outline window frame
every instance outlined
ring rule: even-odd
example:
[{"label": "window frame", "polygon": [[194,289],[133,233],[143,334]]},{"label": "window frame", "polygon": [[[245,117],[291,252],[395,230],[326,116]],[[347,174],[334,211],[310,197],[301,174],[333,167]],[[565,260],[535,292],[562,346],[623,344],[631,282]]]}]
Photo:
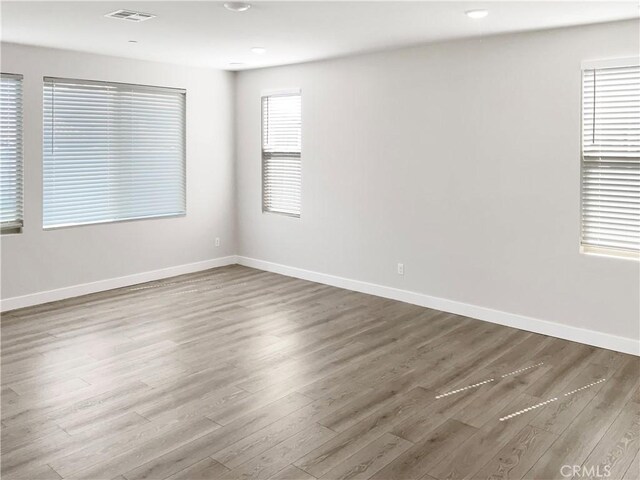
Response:
[{"label": "window frame", "polygon": [[578,240],[579,252],[586,255],[604,257],[627,260],[633,260],[640,261],[640,249],[636,251],[628,249],[593,245],[583,242],[583,236],[584,222],[583,203],[584,199],[583,192],[583,174],[585,166],[584,137],[584,75],[587,70],[593,70],[611,68],[622,68],[627,67],[640,66],[640,57],[626,57],[624,58],[619,58],[595,60],[585,60],[581,62],[580,77],[580,153],[579,180],[579,236]]},{"label": "window frame", "polygon": [[19,184],[16,189],[17,190],[16,203],[20,205],[16,212],[19,213],[19,220],[7,225],[3,228],[0,223],[0,235],[13,235],[23,233],[25,224],[24,217],[24,75],[20,74],[0,72],[0,76],[17,80],[20,82],[20,105],[18,122],[20,127],[19,140],[20,146],[19,150],[20,154],[17,160],[17,175],[19,178]]},{"label": "window frame", "polygon": [[181,153],[183,200],[184,208],[182,212],[165,214],[145,215],[124,218],[110,219],[52,225],[45,225],[45,200],[44,196],[45,182],[44,164],[45,160],[45,135],[46,125],[44,99],[42,107],[42,124],[43,128],[42,141],[43,154],[42,159],[42,186],[43,190],[42,201],[42,230],[47,231],[96,225],[113,224],[149,220],[155,220],[186,217],[188,204],[187,171],[187,90],[182,88],[159,86],[122,82],[104,81],[100,80],[45,76],[42,80],[42,89],[43,99],[46,94],[45,90],[47,82],[58,81],[74,83],[80,85],[99,85],[119,87],[131,87],[139,91],[167,91],[183,95],[182,106],[182,119],[181,126],[183,133],[183,139]]},{"label": "window frame", "polygon": [[[260,95],[260,125],[261,123],[260,138],[261,166],[261,210],[263,214],[272,214],[297,219],[302,218],[302,188],[303,182],[302,159],[302,92],[301,88],[288,88],[284,89],[275,89],[263,90]],[[300,132],[300,149],[299,153],[300,165],[300,204],[298,213],[293,213],[274,210],[266,208],[265,195],[265,157],[264,144],[265,130],[266,126],[264,120],[264,99],[268,97],[275,97],[278,96],[300,96],[300,119],[301,123]]]}]

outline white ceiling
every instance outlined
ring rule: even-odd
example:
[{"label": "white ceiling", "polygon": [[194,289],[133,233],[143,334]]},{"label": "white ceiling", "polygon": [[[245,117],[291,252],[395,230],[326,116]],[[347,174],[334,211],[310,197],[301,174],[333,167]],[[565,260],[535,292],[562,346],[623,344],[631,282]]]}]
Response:
[{"label": "white ceiling", "polygon": [[[249,1],[253,6],[249,11],[242,13],[230,12],[223,7],[223,2],[209,1],[110,1],[42,2],[1,0],[1,37],[2,41],[182,64],[218,68],[230,70],[288,64],[456,38],[638,18],[638,1],[541,1],[537,2],[427,1],[348,2],[343,1],[307,2],[287,2]],[[141,23],[105,18],[104,15],[118,9],[127,9],[156,14],[156,18]],[[474,8],[489,9],[489,16],[480,20],[469,19],[463,12]],[[249,51],[254,45],[267,48],[267,54],[257,55]],[[230,62],[245,62],[243,67],[230,66]]]}]

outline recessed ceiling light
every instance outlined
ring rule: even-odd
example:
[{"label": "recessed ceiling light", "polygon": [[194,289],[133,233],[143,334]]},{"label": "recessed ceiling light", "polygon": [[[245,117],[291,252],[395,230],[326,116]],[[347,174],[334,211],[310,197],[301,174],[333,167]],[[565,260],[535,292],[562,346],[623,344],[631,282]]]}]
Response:
[{"label": "recessed ceiling light", "polygon": [[231,11],[238,12],[244,12],[250,9],[251,5],[247,3],[239,2],[226,2],[228,3],[224,3],[224,7],[227,9]]},{"label": "recessed ceiling light", "polygon": [[250,51],[256,54],[262,54],[266,53],[266,48],[262,47],[252,47]]},{"label": "recessed ceiling light", "polygon": [[475,19],[479,19],[483,18],[487,16],[489,12],[487,10],[481,9],[477,9],[479,10],[470,10],[465,12],[468,17]]},{"label": "recessed ceiling light", "polygon": [[233,67],[240,67],[245,65],[245,63],[239,62],[232,62],[228,64],[230,65],[228,66]]},{"label": "recessed ceiling light", "polygon": [[136,44],[139,42],[136,40],[128,40],[128,43]]}]

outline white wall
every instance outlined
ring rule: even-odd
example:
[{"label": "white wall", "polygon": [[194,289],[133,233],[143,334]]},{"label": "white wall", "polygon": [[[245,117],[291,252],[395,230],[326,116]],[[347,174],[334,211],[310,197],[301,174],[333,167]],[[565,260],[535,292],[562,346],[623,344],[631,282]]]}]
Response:
[{"label": "white wall", "polygon": [[[233,199],[233,73],[41,48],[1,44],[1,72],[24,74],[24,102],[25,224],[23,234],[1,236],[1,259],[2,295],[4,299],[213,259],[235,253],[235,223]],[[187,90],[187,216],[179,218],[134,221],[42,231],[42,81],[44,76],[100,80],[183,88]],[[220,237],[222,246],[215,248],[214,237]]]},{"label": "white wall", "polygon": [[[362,56],[239,73],[236,86],[236,131],[239,255],[391,287],[631,339],[639,338],[640,279],[638,262],[579,254],[579,195],[581,60],[638,55],[638,21],[630,21],[593,26],[491,37],[438,44]],[[261,213],[260,96],[262,90],[301,87],[303,98],[303,186],[301,219]],[[396,275],[396,263],[405,263],[404,277]]]},{"label": "white wall", "polygon": [[[20,235],[1,235],[2,300],[31,295],[33,303],[53,298],[39,293],[98,281],[89,290],[116,286],[110,279],[225,257],[233,254],[362,281],[518,315],[543,320],[556,323],[579,341],[579,328],[635,340],[639,339],[640,264],[632,261],[579,254],[580,61],[584,60],[638,55],[638,22],[633,21],[445,43],[323,62],[245,72],[235,78],[229,73],[2,43],[0,63],[3,72],[24,74],[25,104],[25,231]],[[187,88],[187,217],[137,221],[42,231],[42,80],[44,76],[70,77]],[[260,92],[264,90],[293,87],[303,89],[303,211],[300,219],[260,213]],[[405,276],[395,274],[397,262],[405,263]],[[220,237],[223,244],[216,249],[213,238]],[[13,308],[26,302],[9,302]],[[78,294],[74,288],[62,295]]]}]

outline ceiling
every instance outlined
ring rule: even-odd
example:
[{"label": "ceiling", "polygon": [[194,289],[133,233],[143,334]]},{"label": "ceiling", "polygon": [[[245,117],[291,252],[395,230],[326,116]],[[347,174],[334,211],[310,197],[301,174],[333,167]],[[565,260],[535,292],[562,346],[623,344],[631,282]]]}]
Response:
[{"label": "ceiling", "polygon": [[[228,11],[220,1],[111,1],[42,2],[1,0],[1,41],[197,66],[236,70],[295,63],[430,42],[492,34],[603,22],[638,17],[638,1],[497,1],[386,1],[368,2],[364,1],[286,2],[250,1],[252,8],[242,13]],[[120,8],[155,14],[156,18],[138,24],[103,16]],[[486,18],[477,20],[466,17],[465,10],[485,8],[490,12]],[[251,47],[265,47],[268,51],[261,55],[250,52]],[[240,61],[245,65],[231,65]]]}]

